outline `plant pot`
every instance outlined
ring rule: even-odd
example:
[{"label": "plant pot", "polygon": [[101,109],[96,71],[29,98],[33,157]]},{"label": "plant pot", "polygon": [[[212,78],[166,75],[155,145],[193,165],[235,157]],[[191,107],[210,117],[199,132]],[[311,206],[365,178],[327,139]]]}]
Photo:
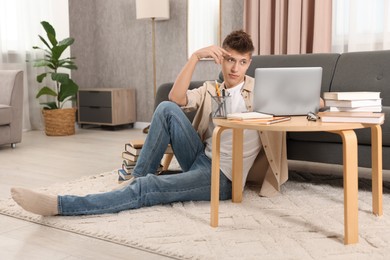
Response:
[{"label": "plant pot", "polygon": [[43,115],[45,124],[45,131],[46,135],[51,136],[60,136],[75,135],[75,128],[76,108],[67,108],[65,109],[52,109],[50,110],[46,109],[42,110]]}]

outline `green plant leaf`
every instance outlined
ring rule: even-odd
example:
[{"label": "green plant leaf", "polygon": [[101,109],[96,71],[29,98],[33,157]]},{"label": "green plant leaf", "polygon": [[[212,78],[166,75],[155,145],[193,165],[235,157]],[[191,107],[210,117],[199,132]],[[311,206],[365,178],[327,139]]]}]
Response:
[{"label": "green plant leaf", "polygon": [[56,102],[46,102],[44,103],[40,103],[40,105],[42,105],[44,109],[58,109]]},{"label": "green plant leaf", "polygon": [[68,64],[75,64],[74,61],[70,60],[72,59],[66,58],[65,59],[61,59],[59,60],[59,64],[61,64],[62,65],[67,63]]},{"label": "green plant leaf", "polygon": [[47,73],[43,73],[37,76],[37,81],[40,83],[42,83],[43,79],[47,76]]},{"label": "green plant leaf", "polygon": [[61,83],[66,83],[70,80],[69,78],[69,74],[65,73],[52,73],[51,78],[53,79],[51,80],[57,81]]},{"label": "green plant leaf", "polygon": [[54,65],[53,64],[49,64],[48,67],[55,71],[56,69]]},{"label": "green plant leaf", "polygon": [[50,49],[52,48],[50,46],[47,42],[42,36],[38,35],[38,36],[43,43]]},{"label": "green plant leaf", "polygon": [[69,37],[67,38],[66,38],[62,40],[58,43],[58,46],[67,46],[67,47],[73,44],[74,42],[74,38],[70,37]]},{"label": "green plant leaf", "polygon": [[53,89],[52,89],[46,86],[42,88],[41,88],[38,93],[37,92],[36,98],[38,98],[43,95],[55,96],[56,98],[57,94]]},{"label": "green plant leaf", "polygon": [[67,64],[69,65],[61,65],[61,67],[70,69],[71,70],[76,70],[79,68],[77,66],[72,64]]},{"label": "green plant leaf", "polygon": [[55,36],[56,36],[56,34],[55,30],[51,24],[49,22],[45,21],[41,21],[41,25],[42,25],[46,32],[46,33],[51,34]]},{"label": "green plant leaf", "polygon": [[58,99],[61,103],[62,102],[69,97],[77,96],[76,95],[79,87],[78,86],[72,79],[70,79],[66,82],[61,84],[60,91],[58,95]]},{"label": "green plant leaf", "polygon": [[57,45],[56,34],[55,30],[51,24],[46,21],[42,21],[41,23],[47,34],[48,39],[49,39],[53,46],[53,47]]},{"label": "green plant leaf", "polygon": [[68,46],[61,45],[63,46],[54,46],[52,49],[52,59],[58,61],[60,58],[62,54],[67,47]]},{"label": "green plant leaf", "polygon": [[52,51],[52,58],[56,60],[59,60],[61,56],[65,49],[67,49],[72,43],[73,45],[74,39],[72,38],[67,38],[63,40],[56,46],[53,46]]},{"label": "green plant leaf", "polygon": [[45,60],[36,60],[33,65],[33,67],[43,67],[48,66],[53,64],[49,61]]}]

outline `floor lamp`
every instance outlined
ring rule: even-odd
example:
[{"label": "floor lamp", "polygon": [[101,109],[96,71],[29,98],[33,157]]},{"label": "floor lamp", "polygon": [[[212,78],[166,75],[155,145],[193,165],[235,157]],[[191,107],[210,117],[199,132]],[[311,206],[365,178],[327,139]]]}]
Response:
[{"label": "floor lamp", "polygon": [[136,19],[152,19],[152,44],[153,66],[154,94],[154,98],[156,98],[156,93],[157,89],[156,82],[156,62],[155,39],[155,20],[169,20],[169,0],[136,0]]}]

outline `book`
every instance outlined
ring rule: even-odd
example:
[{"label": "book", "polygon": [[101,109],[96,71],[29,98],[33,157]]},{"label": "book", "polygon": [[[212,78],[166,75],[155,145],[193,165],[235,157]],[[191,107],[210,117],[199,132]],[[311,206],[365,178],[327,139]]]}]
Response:
[{"label": "book", "polygon": [[[128,152],[134,155],[138,156],[140,153],[142,149],[144,141],[142,140],[137,140],[133,141],[129,141],[131,142],[125,144],[125,152]],[[167,154],[172,154],[173,152],[172,148],[170,144],[169,143],[165,152]]]},{"label": "book", "polygon": [[227,118],[230,119],[240,120],[257,119],[268,119],[273,118],[273,115],[257,112],[243,112],[241,113],[231,113],[227,115]]},{"label": "book", "polygon": [[118,169],[118,175],[121,179],[121,181],[131,180],[130,179],[134,177],[130,174],[132,173],[128,173],[122,169]]},{"label": "book", "polygon": [[124,165],[126,165],[124,166],[131,168],[129,167],[133,167],[137,164],[135,163],[137,162],[129,160],[125,159],[124,159],[122,163]]},{"label": "book", "polygon": [[275,116],[272,118],[254,119],[249,119],[245,120],[245,122],[249,122],[254,123],[261,125],[269,125],[278,123],[286,121],[291,120],[291,117],[289,116]]},{"label": "book", "polygon": [[271,118],[256,119],[252,119],[238,120],[236,121],[242,121],[254,123],[256,124],[267,125],[273,124],[286,121],[291,120],[291,117],[289,116],[275,116]]},{"label": "book", "polygon": [[352,122],[361,123],[378,124],[382,124],[384,121],[384,113],[362,112],[331,112],[325,111],[327,112],[319,112],[318,114],[320,117],[322,122]]},{"label": "book", "polygon": [[133,165],[130,165],[124,162],[122,164],[122,170],[123,170],[128,173],[131,173],[135,166],[135,161]]},{"label": "book", "polygon": [[123,170],[128,173],[131,173],[133,168],[135,167],[136,163],[135,161],[131,161],[126,159],[124,159],[122,163],[122,170]]},{"label": "book", "polygon": [[359,100],[376,99],[380,99],[380,92],[360,91],[362,92],[324,92],[323,95],[324,99],[339,100]]},{"label": "book", "polygon": [[142,145],[140,148],[136,148],[129,143],[126,143],[125,146],[125,151],[130,153],[134,155],[139,155],[142,149]]},{"label": "book", "polygon": [[325,106],[332,107],[332,106],[337,107],[351,107],[356,108],[354,107],[373,106],[381,106],[382,100],[383,99],[376,99],[356,100],[335,100],[325,99]]},{"label": "book", "polygon": [[122,165],[122,169],[120,169],[124,171],[128,174],[131,174],[135,166],[131,166],[130,168],[126,167],[123,163]]},{"label": "book", "polygon": [[381,112],[382,110],[382,106],[378,106],[354,107],[335,107],[331,106],[333,107],[329,107],[329,111],[334,112]]},{"label": "book", "polygon": [[123,153],[122,151],[122,158],[125,159],[135,162],[137,161],[139,155],[134,155],[128,152],[124,151]]},{"label": "book", "polygon": [[132,147],[137,149],[142,148],[143,145],[145,140],[140,140],[140,139],[138,140],[130,140],[128,144]]}]

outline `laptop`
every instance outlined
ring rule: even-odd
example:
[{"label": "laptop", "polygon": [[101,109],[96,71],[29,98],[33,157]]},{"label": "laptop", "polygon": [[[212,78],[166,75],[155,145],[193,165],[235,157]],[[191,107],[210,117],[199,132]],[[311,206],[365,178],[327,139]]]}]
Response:
[{"label": "laptop", "polygon": [[318,113],[320,102],[320,96],[322,76],[322,67],[285,67],[283,68],[257,68],[255,71],[255,79],[254,98],[253,103],[254,107],[254,111],[279,116],[307,115],[309,112]]}]

